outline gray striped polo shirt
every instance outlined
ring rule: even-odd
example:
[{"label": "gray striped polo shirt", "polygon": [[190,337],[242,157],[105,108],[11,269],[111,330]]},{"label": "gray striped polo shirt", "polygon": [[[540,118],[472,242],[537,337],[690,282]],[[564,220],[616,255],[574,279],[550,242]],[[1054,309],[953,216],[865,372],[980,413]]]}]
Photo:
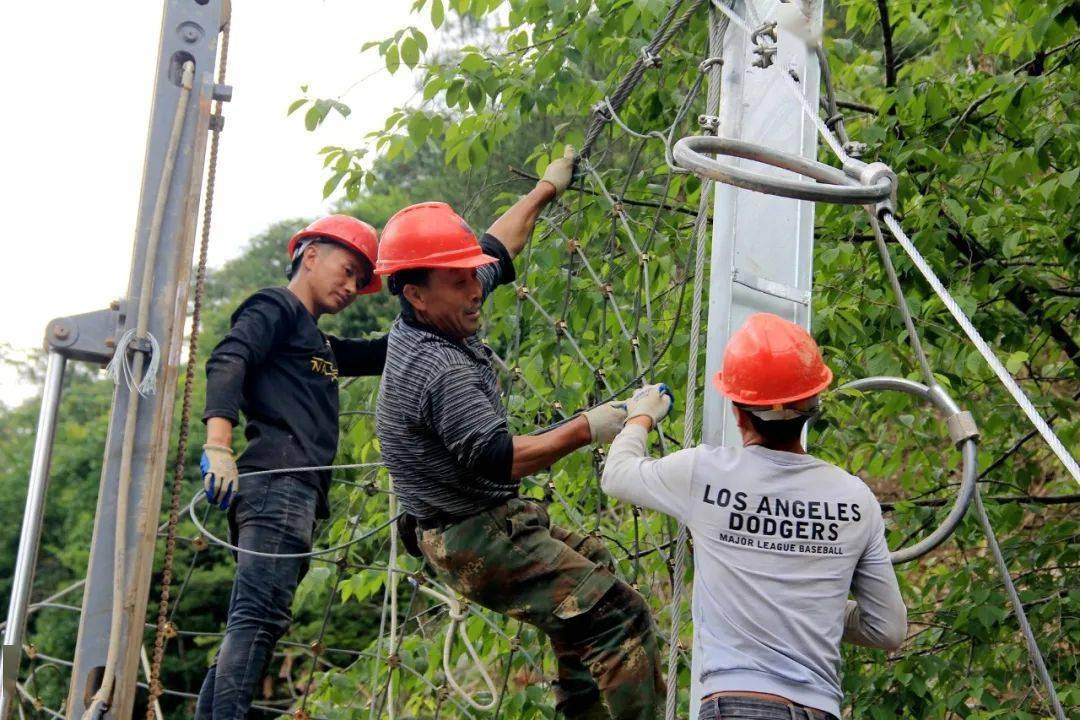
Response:
[{"label": "gray striped polo shirt", "polygon": [[[479,471],[492,447],[505,447],[510,440],[508,424],[500,396],[497,377],[491,362],[491,350],[475,335],[459,343],[408,317],[398,316],[391,329],[376,411],[376,429],[383,459],[394,481],[394,489],[404,510],[421,519],[441,516],[464,517],[518,496],[518,482],[511,479],[508,472],[485,473]],[[486,234],[480,242],[485,253],[500,260],[477,270],[485,298],[499,285],[514,281],[515,273],[510,256],[500,241]]]}]

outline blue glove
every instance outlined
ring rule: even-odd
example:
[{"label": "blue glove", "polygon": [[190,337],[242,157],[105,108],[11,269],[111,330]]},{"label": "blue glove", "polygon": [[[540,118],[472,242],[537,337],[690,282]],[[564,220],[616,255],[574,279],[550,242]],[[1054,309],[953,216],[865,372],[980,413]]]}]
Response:
[{"label": "blue glove", "polygon": [[208,502],[224,510],[229,507],[230,502],[239,490],[238,471],[234,456],[230,448],[221,445],[205,444],[200,462],[200,467],[203,477],[204,489]]}]

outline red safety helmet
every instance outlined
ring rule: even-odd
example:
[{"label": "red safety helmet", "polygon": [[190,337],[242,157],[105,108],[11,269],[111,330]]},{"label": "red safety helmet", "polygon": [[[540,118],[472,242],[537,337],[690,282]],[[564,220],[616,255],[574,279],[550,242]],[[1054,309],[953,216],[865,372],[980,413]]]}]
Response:
[{"label": "red safety helmet", "polygon": [[375,272],[380,275],[389,275],[403,270],[425,268],[473,268],[497,262],[497,258],[485,255],[474,234],[465,221],[445,202],[423,202],[406,207],[390,218],[384,227]]},{"label": "red safety helmet", "polygon": [[833,377],[831,370],[825,365],[817,344],[803,327],[770,313],[758,313],[751,316],[746,322],[730,339],[725,350],[722,370],[714,376],[713,381],[718,390],[737,404],[751,406],[778,406],[811,398],[827,388]]},{"label": "red safety helmet", "polygon": [[[339,244],[364,257],[374,269],[378,252],[378,238],[375,229],[369,224],[348,215],[336,214],[318,219],[292,237],[288,243],[287,252],[291,262],[295,262],[295,255],[303,239],[317,238]],[[381,278],[373,273],[370,281],[362,288],[358,289],[357,294],[366,294],[378,292],[382,286]]]}]

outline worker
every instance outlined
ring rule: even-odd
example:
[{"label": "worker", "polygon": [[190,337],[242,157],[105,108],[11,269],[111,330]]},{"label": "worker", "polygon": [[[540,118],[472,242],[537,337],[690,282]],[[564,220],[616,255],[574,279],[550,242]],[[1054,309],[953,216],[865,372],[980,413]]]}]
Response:
[{"label": "worker", "polygon": [[838,676],[841,641],[890,650],[897,649],[906,636],[906,611],[890,559],[879,503],[864,481],[806,452],[801,441],[805,424],[819,412],[819,395],[833,379],[812,337],[802,327],[769,313],[754,314],[730,339],[714,382],[720,393],[732,400],[743,447],[697,445],[657,459],[645,458],[647,433],[671,410],[672,398],[662,385],[648,385],[629,399],[627,424],[612,444],[602,478],[602,489],[618,499],[663,512],[683,522],[692,534],[695,572],[693,599],[694,651],[700,666],[700,719],[822,720],[839,718],[842,695]]},{"label": "worker", "polygon": [[[385,362],[387,339],[344,339],[324,334],[317,325],[321,316],[341,313],[361,295],[379,292],[383,283],[374,273],[378,239],[371,225],[343,214],[320,218],[292,237],[287,247],[289,286],[263,289],[246,299],[232,315],[230,329],[207,361],[207,385],[204,418],[208,432],[201,463],[206,497],[212,505],[228,511],[231,541],[241,549],[271,555],[238,554],[224,639],[202,685],[195,714],[198,719],[232,720],[246,717],[256,689],[268,668],[275,645],[291,623],[291,604],[295,589],[309,566],[306,558],[280,556],[311,552],[316,519],[328,518],[329,470],[293,470],[331,465],[336,454],[339,430],[339,376],[379,375]],[[247,446],[237,462],[232,453],[232,435],[243,411]]]},{"label": "worker", "polygon": [[625,408],[618,402],[603,403],[554,429],[533,435],[510,435],[489,348],[476,335],[481,325],[481,303],[497,286],[515,280],[513,261],[528,240],[540,211],[571,183],[574,159],[570,148],[549,166],[537,185],[495,222],[478,242],[466,223],[447,204],[430,202],[404,208],[386,223],[380,246],[377,273],[389,276],[389,290],[400,297],[401,313],[390,330],[386,365],[377,402],[376,433],[399,500],[407,515],[402,537],[442,581],[475,603],[541,629],[549,637],[557,660],[556,706],[565,718],[654,719],[663,696],[655,629],[645,600],[612,573],[612,559],[600,540],[552,525],[544,504],[519,496],[519,481],[589,443],[608,443],[625,421]]}]

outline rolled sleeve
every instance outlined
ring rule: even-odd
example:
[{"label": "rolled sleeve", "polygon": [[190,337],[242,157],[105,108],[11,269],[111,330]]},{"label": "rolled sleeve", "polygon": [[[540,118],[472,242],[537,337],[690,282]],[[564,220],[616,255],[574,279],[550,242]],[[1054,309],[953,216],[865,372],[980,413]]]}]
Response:
[{"label": "rolled sleeve", "polygon": [[511,484],[512,442],[505,417],[498,412],[484,392],[481,376],[475,367],[462,364],[445,369],[429,382],[422,392],[421,398],[423,419],[455,459],[462,466],[496,483]]},{"label": "rolled sleeve", "polygon": [[486,232],[479,241],[484,254],[496,258],[498,262],[483,266],[478,269],[477,274],[483,287],[483,292],[485,297],[500,285],[512,283],[516,278],[516,270],[509,252],[500,240]]}]

